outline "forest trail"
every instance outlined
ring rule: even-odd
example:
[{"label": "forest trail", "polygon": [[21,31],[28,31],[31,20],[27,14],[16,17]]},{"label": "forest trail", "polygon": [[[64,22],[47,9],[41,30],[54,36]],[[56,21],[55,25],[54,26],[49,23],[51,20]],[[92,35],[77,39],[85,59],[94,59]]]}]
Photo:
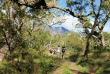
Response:
[{"label": "forest trail", "polygon": [[[82,67],[82,66],[77,64],[77,62],[70,61],[72,60],[68,58],[71,56],[68,52],[67,52],[65,56],[65,59],[58,59],[56,60],[60,62],[58,67],[53,71],[49,74],[84,74],[85,72],[85,74],[89,71],[88,70],[86,67]],[[73,56],[73,58],[74,58],[74,57]]]},{"label": "forest trail", "polygon": [[49,74],[83,74],[80,72],[80,68],[76,65],[77,64],[68,60],[62,60],[64,61],[61,65],[60,67],[59,67],[54,71]]}]

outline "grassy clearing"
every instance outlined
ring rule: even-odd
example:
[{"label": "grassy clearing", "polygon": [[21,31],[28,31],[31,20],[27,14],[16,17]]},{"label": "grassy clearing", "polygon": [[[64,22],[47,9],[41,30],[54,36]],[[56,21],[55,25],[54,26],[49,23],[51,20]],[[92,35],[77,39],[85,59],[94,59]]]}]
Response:
[{"label": "grassy clearing", "polygon": [[81,73],[83,74],[86,73],[84,74],[88,73],[88,68],[86,67],[82,67],[81,65],[77,65],[77,63],[72,62],[68,60],[63,60],[61,65],[54,71],[49,74],[76,74]]},{"label": "grassy clearing", "polygon": [[69,63],[67,61],[63,60],[62,63],[63,64],[59,64],[61,65],[54,71],[49,74],[72,74],[72,72],[69,68]]},{"label": "grassy clearing", "polygon": [[[63,59],[56,59],[56,65],[59,65],[58,68],[51,72],[49,73],[52,74],[76,74],[80,73],[83,74],[87,74],[89,69],[88,67],[84,67],[80,65],[76,62],[73,61],[78,61],[79,60],[77,56],[79,56],[77,54],[70,51],[67,51],[65,55],[65,59],[61,60]],[[58,62],[59,62],[59,63],[58,64]]]}]

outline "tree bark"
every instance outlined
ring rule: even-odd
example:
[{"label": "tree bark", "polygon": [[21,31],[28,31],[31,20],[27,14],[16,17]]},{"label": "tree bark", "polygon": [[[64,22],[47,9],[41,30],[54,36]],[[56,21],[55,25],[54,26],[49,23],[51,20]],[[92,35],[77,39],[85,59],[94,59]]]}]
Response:
[{"label": "tree bark", "polygon": [[13,13],[12,6],[10,1],[8,1],[8,9],[9,13],[8,11],[9,14],[8,19],[12,21],[13,19],[13,14],[12,16]]},{"label": "tree bark", "polygon": [[104,38],[103,31],[101,31],[101,45],[104,46],[105,46],[105,42]]},{"label": "tree bark", "polygon": [[89,50],[90,40],[91,37],[89,36],[88,40],[87,38],[86,48],[84,54],[84,59],[85,61],[88,57]]}]

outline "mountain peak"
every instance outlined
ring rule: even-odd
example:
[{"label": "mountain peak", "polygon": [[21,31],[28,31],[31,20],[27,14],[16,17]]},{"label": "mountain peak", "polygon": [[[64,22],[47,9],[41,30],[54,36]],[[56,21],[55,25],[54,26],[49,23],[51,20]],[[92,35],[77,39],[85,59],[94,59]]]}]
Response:
[{"label": "mountain peak", "polygon": [[43,30],[46,31],[50,31],[52,35],[53,34],[59,34],[64,35],[65,33],[69,33],[69,30],[68,30],[63,27],[47,27]]}]

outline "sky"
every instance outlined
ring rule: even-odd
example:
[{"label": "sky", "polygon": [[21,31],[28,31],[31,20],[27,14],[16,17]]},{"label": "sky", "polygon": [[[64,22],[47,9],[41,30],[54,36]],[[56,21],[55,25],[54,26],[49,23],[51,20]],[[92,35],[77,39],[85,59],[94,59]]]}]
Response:
[{"label": "sky", "polygon": [[[58,24],[53,27],[63,27],[69,30],[78,32],[80,30],[82,31],[82,29],[80,29],[75,28],[75,26],[78,22],[79,23],[78,19],[66,13],[65,14],[64,16],[66,20],[65,22],[61,24],[61,26],[58,25]],[[57,2],[57,5],[62,7],[67,8],[66,4],[66,0],[61,0]],[[110,33],[110,24],[109,26],[110,21],[110,19],[106,24],[103,31],[106,32]],[[98,5],[99,4],[98,0],[96,0],[96,4]],[[93,23],[93,21],[90,22]]]}]

